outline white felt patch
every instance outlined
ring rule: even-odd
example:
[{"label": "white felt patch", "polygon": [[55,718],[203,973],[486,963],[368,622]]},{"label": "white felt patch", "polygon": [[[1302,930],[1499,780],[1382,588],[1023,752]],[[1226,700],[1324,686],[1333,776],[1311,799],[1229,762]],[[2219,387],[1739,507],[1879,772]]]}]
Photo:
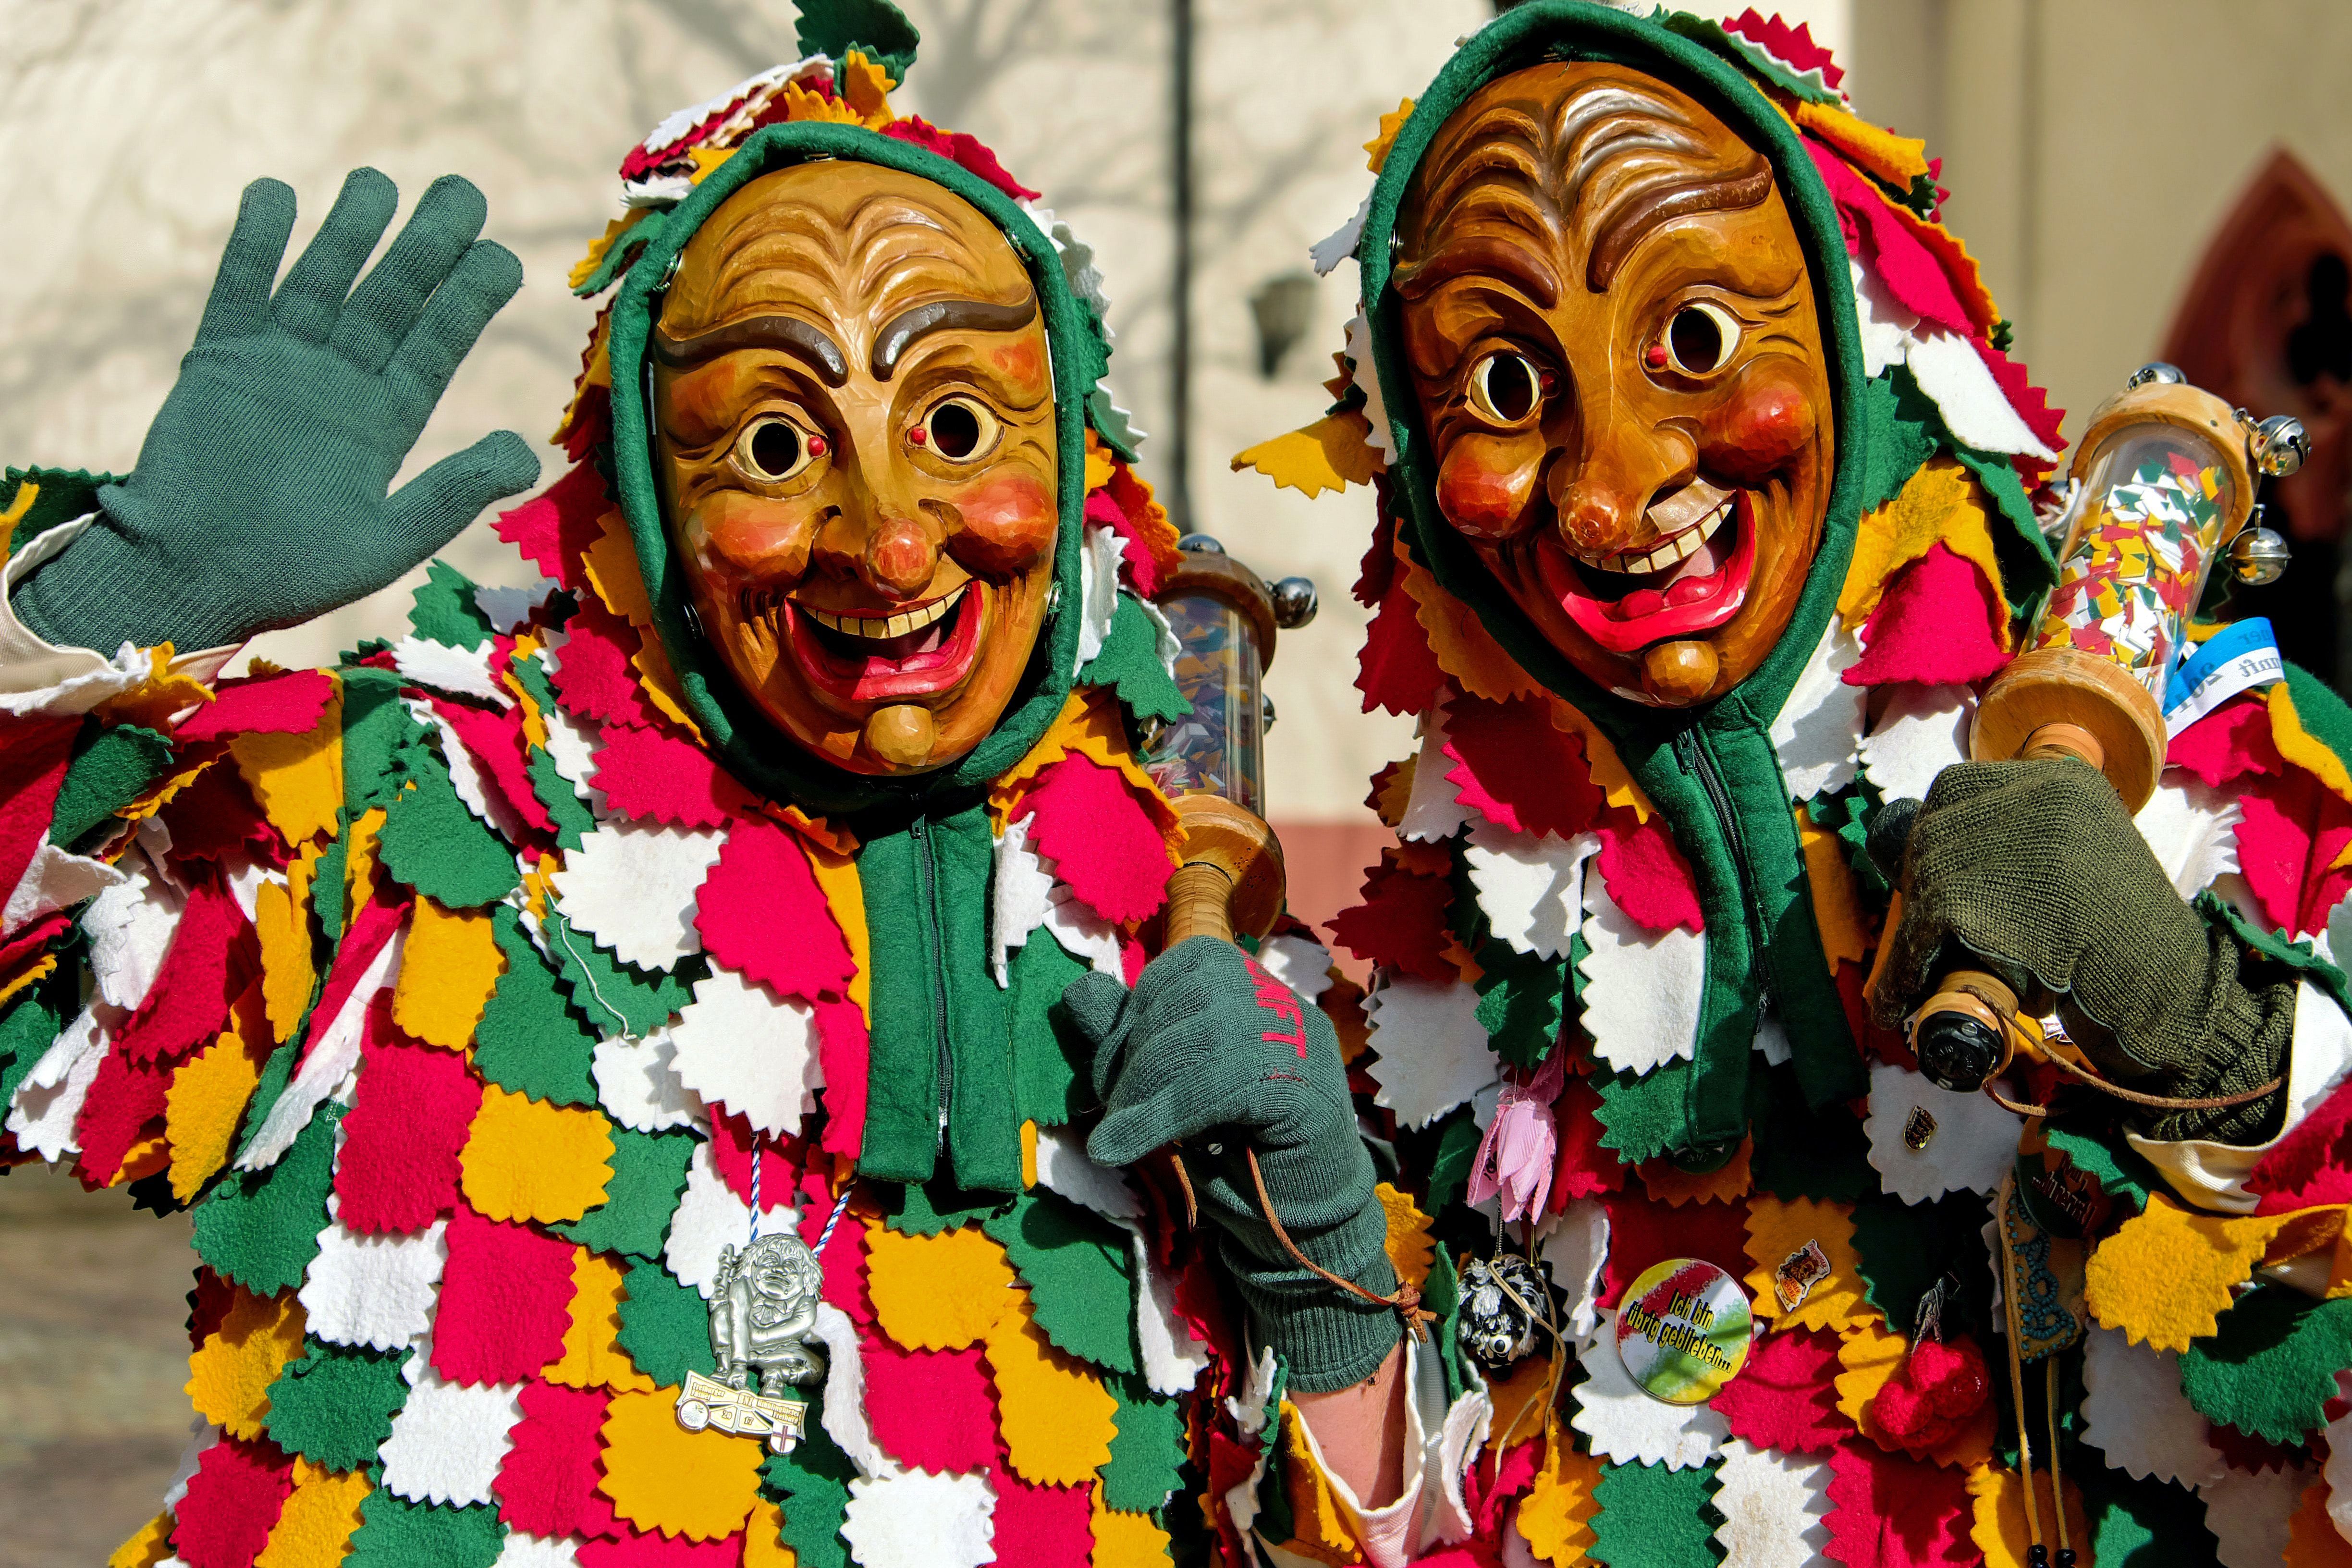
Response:
[{"label": "white felt patch", "polygon": [[[1870,1068],[1869,1110],[1864,1129],[1870,1143],[1868,1161],[1882,1175],[1885,1189],[1907,1204],[1928,1202],[1955,1191],[1993,1192],[2014,1164],[2024,1120],[1979,1093],[1962,1094],[1939,1089],[1920,1074],[1894,1064],[1875,1063]],[[1906,1140],[1915,1113],[1922,1110],[1934,1121],[1924,1148],[1914,1150]]]},{"label": "white felt patch", "polygon": [[531,1535],[519,1530],[509,1530],[503,1541],[499,1556],[493,1562],[492,1568],[573,1568],[578,1563],[577,1553],[578,1539],[573,1537],[546,1538]]},{"label": "white felt patch", "polygon": [[1360,240],[1362,230],[1370,213],[1371,195],[1368,192],[1351,217],[1338,229],[1312,246],[1308,253],[1317,277],[1327,277],[1344,260],[1353,256]]},{"label": "white felt patch", "polygon": [[2216,1562],[2223,1568],[2277,1568],[2284,1560],[2294,1517],[2315,1476],[2311,1469],[2290,1467],[2252,1473],[2225,1467],[2220,1480],[2199,1489],[2205,1507],[2205,1525],[2217,1542]]},{"label": "white felt patch", "polygon": [[1579,1407],[1570,1424],[1591,1438],[1591,1452],[1616,1463],[1664,1464],[1674,1470],[1709,1464],[1729,1435],[1725,1419],[1708,1405],[1675,1406],[1650,1397],[1632,1381],[1613,1346],[1617,1310],[1602,1310],[1598,1327],[1601,1344],[1580,1360],[1590,1378],[1574,1391]]},{"label": "white felt patch", "polygon": [[1039,1127],[1037,1133],[1035,1156],[1038,1184],[1089,1209],[1117,1221],[1139,1219],[1144,1212],[1142,1202],[1120,1172],[1097,1164],[1086,1154],[1084,1135],[1069,1127]]},{"label": "white felt patch", "polygon": [[715,829],[688,830],[628,823],[606,823],[586,837],[581,847],[567,854],[565,867],[551,877],[561,910],[571,922],[625,962],[647,969],[667,969],[681,958],[701,951],[702,942],[694,926],[699,887],[720,855],[724,834]]},{"label": "white felt patch", "polygon": [[493,677],[488,664],[494,645],[487,642],[476,648],[460,648],[411,635],[395,643],[390,650],[397,671],[411,684],[447,694],[478,699],[505,709],[516,706],[516,698]]},{"label": "white felt patch", "polygon": [[125,857],[128,880],[100,892],[81,918],[81,926],[89,940],[89,963],[99,998],[128,1012],[137,1008],[151,989],[174,936],[186,902],[185,892],[161,879],[142,854]]},{"label": "white felt patch", "polygon": [[15,931],[58,910],[69,909],[107,890],[126,884],[128,878],[114,867],[96,859],[78,856],[46,840],[37,844],[25,871],[0,910],[0,930]]},{"label": "white felt patch", "polygon": [[522,626],[559,585],[554,578],[542,576],[537,584],[527,588],[491,584],[477,585],[473,594],[476,606],[497,632],[510,634]]},{"label": "white felt patch", "polygon": [[1458,801],[1456,785],[1446,776],[1456,764],[1444,751],[1446,741],[1444,700],[1434,700],[1422,717],[1420,747],[1414,767],[1412,781],[1398,831],[1402,839],[1430,842],[1444,842],[1469,822],[1472,815]]},{"label": "white felt patch", "polygon": [[816,1307],[816,1331],[825,1345],[827,1372],[821,1419],[822,1427],[863,1475],[874,1475],[894,1468],[873,1438],[864,1405],[863,1358],[857,1327],[840,1309],[822,1300]]},{"label": "white felt patch", "polygon": [[1352,363],[1353,384],[1365,394],[1366,402],[1362,411],[1370,425],[1369,444],[1381,454],[1384,465],[1392,465],[1397,455],[1374,359],[1368,321],[1360,308],[1346,328],[1346,352]]},{"label": "white felt patch", "polygon": [[2050,459],[2056,457],[2033,435],[1974,349],[1962,337],[1937,324],[1927,323],[1897,302],[1883,281],[1850,257],[1866,374],[1874,378],[1892,363],[1906,363],[1924,394],[1936,403],[1948,428],[1963,444],[1986,451],[2030,454]]},{"label": "white felt patch", "polygon": [[1376,1057],[1367,1070],[1380,1086],[1374,1103],[1395,1111],[1407,1127],[1422,1127],[1496,1082],[1498,1069],[1485,1030],[1475,1019],[1478,994],[1465,984],[1436,984],[1415,979],[1393,979],[1368,998],[1370,1047]]},{"label": "white felt patch", "polygon": [[[1434,1507],[1423,1540],[1465,1540],[1474,1528],[1462,1485],[1473,1454],[1484,1445],[1490,1431],[1493,1411],[1488,1396],[1474,1381],[1473,1386],[1447,1408],[1444,1420],[1429,1446],[1432,1450],[1427,1463],[1441,1483],[1433,1499]],[[1438,1397],[1442,1399],[1442,1383],[1434,1357],[1423,1358],[1409,1352],[1414,1362],[1429,1369],[1422,1374],[1425,1390],[1431,1381],[1439,1381]]]},{"label": "white felt patch", "polygon": [[1265,938],[1261,943],[1257,956],[1260,965],[1306,1003],[1314,1004],[1332,984],[1332,957],[1328,948],[1311,938],[1293,932]]},{"label": "white felt patch", "polygon": [[2236,830],[2244,815],[2236,801],[2197,780],[2184,770],[2168,770],[2163,781],[2133,820],[2182,899],[2190,899],[2222,875],[2241,871]]},{"label": "white felt patch", "polygon": [[1923,799],[1937,776],[1947,767],[1968,759],[1968,736],[1974,711],[1974,697],[1967,687],[1955,685],[1922,686],[1902,682],[1893,687],[1887,705],[1873,732],[1860,743],[1862,769],[1884,799]]},{"label": "white felt patch", "polygon": [[[745,1248],[751,1241],[751,1207],[737,1196],[716,1170],[709,1142],[698,1143],[688,1163],[687,1176],[665,1245],[664,1260],[670,1275],[709,1300],[724,1247]],[[790,1186],[779,1182],[785,1190],[774,1195],[787,1201],[770,1203],[764,1191],[760,1229],[762,1235],[793,1231],[798,1212],[789,1205]]]},{"label": "white felt patch", "polygon": [[96,1001],[82,1011],[49,1046],[11,1098],[5,1125],[20,1149],[53,1163],[79,1151],[73,1130],[117,1030],[129,1014]]},{"label": "white felt patch", "polygon": [[1759,1015],[1752,1047],[1769,1066],[1784,1065],[1792,1059],[1792,1047],[1777,1012],[1769,1009]]},{"label": "white felt patch", "polygon": [[545,749],[557,772],[572,788],[574,796],[589,804],[600,819],[608,814],[609,805],[604,791],[593,787],[589,781],[594,776],[596,753],[600,748],[599,738],[583,723],[559,706],[542,710],[549,734]]},{"label": "white felt patch", "polygon": [[1590,951],[1579,969],[1587,981],[1582,996],[1584,1029],[1593,1038],[1596,1054],[1615,1069],[1646,1073],[1669,1061],[1694,1057],[1705,969],[1705,938],[1680,927],[1654,932],[1641,926],[1612,900],[1603,878],[1596,875],[1582,879],[1586,915],[1581,930]]},{"label": "white felt patch", "polygon": [[2220,1479],[2226,1464],[2206,1437],[2206,1421],[2189,1404],[2182,1390],[2178,1353],[2129,1343],[2123,1331],[2092,1326],[2085,1340],[2084,1394],[2081,1407],[2084,1442],[2105,1450],[2108,1465],[2144,1481],[2151,1477],[2191,1488],[2208,1487]]},{"label": "white felt patch", "polygon": [[494,1503],[492,1486],[511,1444],[511,1429],[520,1420],[520,1384],[458,1385],[444,1382],[429,1366],[429,1343],[423,1338],[403,1370],[411,1390],[377,1456],[383,1466],[382,1483],[390,1492],[411,1500],[461,1506]]},{"label": "white felt patch", "polygon": [[1087,525],[1081,561],[1080,626],[1075,669],[1081,670],[1099,654],[1118,610],[1119,570],[1124,542],[1119,533],[1106,525]]},{"label": "white felt patch", "polygon": [[299,1294],[310,1333],[322,1341],[341,1345],[362,1345],[389,1352],[428,1330],[446,1256],[446,1220],[436,1220],[426,1230],[405,1236],[362,1236],[333,1222],[319,1234],[320,1252],[309,1268]]},{"label": "white felt patch", "polygon": [[919,1469],[853,1479],[840,1531],[860,1568],[974,1568],[995,1560],[992,1539],[993,1490],[983,1475],[931,1475]]},{"label": "white felt patch", "polygon": [[592,1068],[601,1106],[617,1121],[635,1131],[650,1132],[701,1124],[708,1117],[702,1100],[678,1079],[674,1063],[677,1046],[667,1026],[638,1040],[618,1036],[600,1041],[593,1052]]},{"label": "white felt patch", "polygon": [[709,1103],[747,1118],[753,1127],[779,1138],[794,1136],[816,1102],[816,1091],[824,1086],[814,1009],[797,997],[779,997],[764,982],[750,981],[731,970],[716,968],[693,988],[694,1000],[682,1009],[669,1029],[674,1047],[671,1069],[684,1085]]},{"label": "white felt patch", "polygon": [[1606,1208],[1595,1199],[1572,1199],[1541,1241],[1539,1256],[1550,1270],[1551,1283],[1567,1298],[1566,1321],[1571,1335],[1580,1342],[1589,1340],[1598,1327],[1598,1295],[1610,1237]]},{"label": "white felt patch", "polygon": [[1240,1393],[1226,1397],[1226,1407],[1244,1438],[1255,1438],[1266,1428],[1266,1406],[1271,1398],[1274,1378],[1278,1368],[1272,1346],[1261,1346],[1255,1358],[1246,1366]]},{"label": "white felt patch", "polygon": [[1151,1261],[1150,1248],[1139,1230],[1129,1225],[1131,1247],[1140,1284],[1136,1313],[1137,1340],[1143,1377],[1154,1393],[1168,1397],[1190,1391],[1211,1363],[1207,1348],[1195,1341],[1176,1309],[1172,1279]]},{"label": "white felt patch", "polygon": [[1043,860],[1028,845],[1030,819],[1024,818],[1008,823],[993,847],[990,949],[991,965],[1000,987],[1009,987],[1009,952],[1024,945],[1030,933],[1045,923],[1052,906],[1054,878]]},{"label": "white felt patch", "polygon": [[1565,840],[1549,832],[1538,837],[1514,833],[1484,822],[1471,832],[1465,847],[1465,860],[1481,910],[1487,915],[1492,931],[1518,952],[1552,959],[1565,957],[1578,921],[1586,863],[1601,847],[1598,834],[1583,831]]},{"label": "white felt patch", "polygon": [[1831,1507],[1826,1490],[1833,1476],[1830,1463],[1805,1456],[1759,1449],[1736,1437],[1726,1440],[1712,1505],[1726,1517],[1713,1535],[1727,1550],[1724,1561],[1746,1568],[1794,1568],[1822,1561],[1829,1537],[1825,1518]]},{"label": "white felt patch", "polygon": [[1864,728],[1868,689],[1844,684],[1841,675],[1859,661],[1863,650],[1841,620],[1833,616],[1771,727],[1770,735],[1791,800],[1800,801],[1843,789],[1853,780],[1858,760],[1857,739]]},{"label": "white felt patch", "polygon": [[332,1019],[313,1036],[299,1068],[234,1167],[246,1172],[266,1169],[280,1158],[310,1121],[319,1105],[339,1091],[359,1063],[362,1034],[373,995],[391,984],[404,952],[408,929],[404,924],[385,943],[362,973]]}]

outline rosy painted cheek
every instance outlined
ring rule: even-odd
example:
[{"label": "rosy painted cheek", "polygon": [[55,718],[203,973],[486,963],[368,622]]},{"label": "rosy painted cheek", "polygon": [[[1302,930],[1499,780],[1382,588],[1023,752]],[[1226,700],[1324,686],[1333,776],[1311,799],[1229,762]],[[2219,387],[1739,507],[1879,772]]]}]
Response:
[{"label": "rosy painted cheek", "polygon": [[[1541,454],[1540,442],[1505,444],[1474,438],[1456,441],[1442,460],[1435,493],[1443,515],[1460,531],[1475,539],[1507,539],[1525,526]],[[1529,449],[1523,453],[1512,449],[1522,444]]]},{"label": "rosy painted cheek", "polygon": [[1024,571],[1037,564],[1050,552],[1055,531],[1056,513],[1053,496],[1036,476],[1024,472],[999,472],[952,499],[961,521],[950,540],[950,552],[970,570],[999,576]]},{"label": "rosy painted cheek", "polygon": [[1738,482],[1763,479],[1811,442],[1819,427],[1815,399],[1792,377],[1760,365],[1746,378],[1732,398],[1708,419],[1702,432],[1701,447],[1709,470]]},{"label": "rosy painted cheek", "polygon": [[739,571],[769,576],[782,572],[795,577],[804,569],[814,521],[813,507],[805,502],[782,503],[732,490],[710,496],[696,509],[691,523],[718,560]]},{"label": "rosy painted cheek", "polygon": [[1036,344],[1024,341],[999,348],[991,356],[999,370],[1024,388],[1042,381],[1045,366],[1041,352]]}]

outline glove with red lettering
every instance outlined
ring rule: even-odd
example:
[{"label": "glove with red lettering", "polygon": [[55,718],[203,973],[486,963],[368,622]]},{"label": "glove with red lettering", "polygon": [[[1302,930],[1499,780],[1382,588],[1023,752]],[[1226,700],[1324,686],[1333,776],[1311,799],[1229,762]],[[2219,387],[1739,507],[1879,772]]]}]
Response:
[{"label": "glove with red lettering", "polygon": [[1335,1286],[1289,1255],[1261,1206],[1245,1154],[1254,1149],[1276,1216],[1297,1249],[1318,1267],[1380,1298],[1394,1293],[1398,1282],[1385,1249],[1386,1221],[1370,1154],[1359,1132],[1335,1033],[1328,1020],[1231,942],[1194,936],[1149,963],[1131,991],[1106,974],[1087,974],[1069,987],[1062,1003],[1094,1047],[1093,1083],[1107,1111],[1088,1140],[1087,1154],[1103,1166],[1129,1166],[1160,1148],[1179,1144],[1203,1213],[1218,1226],[1221,1257],[1265,1337],[1288,1363],[1290,1386],[1311,1393],[1346,1388],[1372,1374],[1399,1342],[1398,1312]]}]

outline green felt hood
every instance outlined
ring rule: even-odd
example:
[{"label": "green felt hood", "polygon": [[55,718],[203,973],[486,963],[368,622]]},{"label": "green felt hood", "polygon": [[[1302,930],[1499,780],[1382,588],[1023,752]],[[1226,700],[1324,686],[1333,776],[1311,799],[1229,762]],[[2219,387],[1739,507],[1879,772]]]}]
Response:
[{"label": "green felt hood", "polygon": [[[932,151],[856,126],[799,121],[760,129],[674,208],[641,219],[624,242],[633,248],[612,310],[609,347],[612,374],[612,480],[631,532],[659,635],[679,680],[688,710],[732,773],[772,796],[827,813],[925,811],[966,804],[1031,749],[1060,710],[1072,687],[1080,626],[1078,583],[1089,400],[1108,361],[1107,339],[1093,311],[1070,288],[1053,242],[1019,205],[992,185]],[[688,628],[688,582],[667,535],[654,475],[646,394],[646,347],[674,260],[698,227],[734,191],[765,173],[819,157],[863,161],[930,179],[968,201],[1000,228],[1027,267],[1036,289],[1052,353],[1058,448],[1059,530],[1054,568],[1058,592],[1024,680],[993,733],[951,767],[911,779],[877,779],[853,774],[811,757],[770,724],[701,638]]]},{"label": "green felt hood", "polygon": [[1404,193],[1441,125],[1481,86],[1511,71],[1552,60],[1612,61],[1650,72],[1706,105],[1769,159],[1811,264],[1833,400],[1836,458],[1823,536],[1806,590],[1786,633],[1766,661],[1738,688],[1707,706],[1738,709],[1737,718],[1769,724],[1827,627],[1852,552],[1865,469],[1861,416],[1864,361],[1844,242],[1832,199],[1793,129],[1740,68],[1697,38],[1722,39],[1720,29],[1678,16],[1645,20],[1584,0],[1529,0],[1481,30],[1458,51],[1413,105],[1375,184],[1357,253],[1375,364],[1396,450],[1389,470],[1408,544],[1447,591],[1464,601],[1527,671],[1591,716],[1622,745],[1683,728],[1702,710],[1664,714],[1614,698],[1580,675],[1531,626],[1466,543],[1441,517],[1433,498],[1434,457],[1420,423],[1402,338],[1401,300],[1391,285],[1392,234]]}]

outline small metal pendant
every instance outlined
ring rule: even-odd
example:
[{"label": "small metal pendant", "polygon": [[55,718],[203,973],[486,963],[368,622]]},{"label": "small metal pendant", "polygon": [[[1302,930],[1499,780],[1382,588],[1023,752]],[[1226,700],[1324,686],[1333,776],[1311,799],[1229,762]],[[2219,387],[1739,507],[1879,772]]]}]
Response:
[{"label": "small metal pendant", "polygon": [[1464,1352],[1488,1369],[1499,1370],[1535,1352],[1539,1347],[1540,1331],[1554,1309],[1549,1279],[1542,1267],[1517,1255],[1502,1254],[1491,1258],[1470,1260],[1459,1279],[1461,1306],[1456,1329],[1457,1342]]},{"label": "small metal pendant", "polygon": [[1904,1128],[1903,1140],[1906,1147],[1916,1152],[1923,1152],[1929,1146],[1938,1129],[1937,1121],[1925,1106],[1914,1105]]},{"label": "small metal pendant", "polygon": [[789,1386],[816,1384],[826,1373],[814,1319],[823,1279],[815,1255],[797,1236],[781,1233],[758,1237],[743,1249],[724,1248],[709,1301],[709,1332],[718,1377],[690,1372],[675,1407],[679,1424],[692,1431],[712,1426],[727,1433],[764,1437],[772,1452],[789,1455],[805,1432],[806,1402],[781,1396]]},{"label": "small metal pendant", "polygon": [[1775,1295],[1784,1313],[1794,1312],[1802,1305],[1813,1286],[1828,1277],[1832,1270],[1830,1262],[1817,1240],[1809,1238],[1802,1247],[1790,1253],[1774,1272]]}]

